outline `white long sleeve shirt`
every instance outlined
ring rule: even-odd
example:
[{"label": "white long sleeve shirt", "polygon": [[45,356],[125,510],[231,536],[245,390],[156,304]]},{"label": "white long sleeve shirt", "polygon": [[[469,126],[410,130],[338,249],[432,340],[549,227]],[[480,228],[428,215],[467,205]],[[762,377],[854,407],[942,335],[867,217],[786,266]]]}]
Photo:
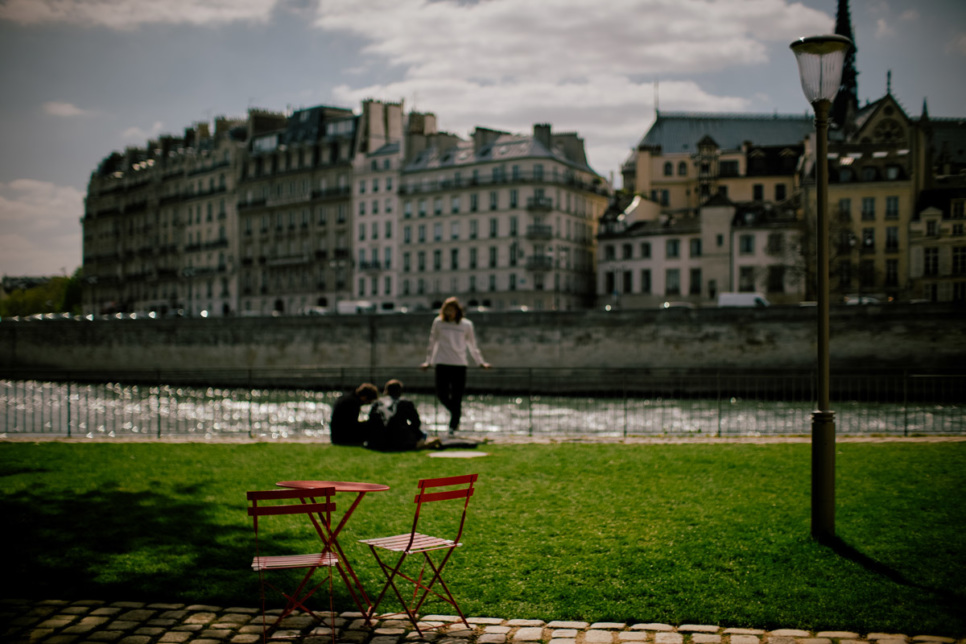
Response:
[{"label": "white long sleeve shirt", "polygon": [[466,356],[467,350],[478,366],[485,362],[481,353],[476,344],[473,324],[466,318],[461,319],[459,323],[444,321],[441,317],[436,317],[433,322],[430,334],[426,363],[431,365],[442,364],[446,365],[467,366],[468,362]]}]

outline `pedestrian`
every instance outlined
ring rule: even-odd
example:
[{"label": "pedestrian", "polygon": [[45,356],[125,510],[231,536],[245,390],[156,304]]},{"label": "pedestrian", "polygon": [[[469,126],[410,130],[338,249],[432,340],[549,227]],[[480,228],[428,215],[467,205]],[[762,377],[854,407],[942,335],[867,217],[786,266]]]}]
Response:
[{"label": "pedestrian", "polygon": [[369,426],[367,421],[360,421],[359,416],[363,405],[367,405],[378,399],[378,389],[372,383],[363,383],[354,390],[343,394],[336,402],[333,407],[330,423],[330,435],[332,444],[362,446],[368,440]]},{"label": "pedestrian", "polygon": [[431,329],[426,360],[420,367],[425,370],[431,365],[435,367],[435,383],[437,398],[450,411],[449,434],[453,435],[460,427],[462,397],[465,389],[468,360],[466,355],[468,352],[477,365],[485,369],[491,368],[490,364],[486,362],[476,344],[473,324],[465,316],[457,297],[450,297],[444,301],[438,317],[434,319]]},{"label": "pedestrian", "polygon": [[427,434],[421,430],[421,420],[415,405],[411,400],[402,397],[403,385],[401,381],[394,379],[387,382],[384,388],[384,395],[373,404],[369,415],[370,429],[367,447],[379,451],[405,451],[438,446],[439,439],[427,440]]}]

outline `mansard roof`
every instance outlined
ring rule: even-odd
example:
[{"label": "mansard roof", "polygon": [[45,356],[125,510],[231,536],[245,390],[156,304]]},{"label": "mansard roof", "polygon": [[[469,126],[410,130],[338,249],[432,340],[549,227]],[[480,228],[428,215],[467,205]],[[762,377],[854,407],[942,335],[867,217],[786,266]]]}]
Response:
[{"label": "mansard roof", "polygon": [[799,144],[814,130],[814,116],[809,113],[797,115],[670,112],[665,113],[659,112],[654,123],[641,140],[637,147],[660,147],[663,153],[697,153],[699,141],[710,136],[724,150],[738,150],[746,142],[761,146],[773,146]]},{"label": "mansard roof", "polygon": [[407,172],[467,166],[490,162],[499,162],[526,159],[542,158],[555,160],[581,170],[597,174],[587,163],[585,157],[575,158],[565,152],[566,146],[557,144],[561,137],[575,136],[568,134],[553,134],[553,142],[549,148],[534,136],[500,132],[494,140],[478,147],[473,140],[459,140],[454,146],[443,149],[434,146],[423,150],[403,169]]}]

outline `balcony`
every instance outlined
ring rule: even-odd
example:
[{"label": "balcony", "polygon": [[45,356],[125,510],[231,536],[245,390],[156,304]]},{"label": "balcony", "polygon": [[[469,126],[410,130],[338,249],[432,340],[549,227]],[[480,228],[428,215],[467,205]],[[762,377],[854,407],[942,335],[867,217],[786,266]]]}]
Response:
[{"label": "balcony", "polygon": [[526,265],[526,269],[530,271],[540,272],[543,271],[550,271],[553,267],[553,258],[546,256],[531,256],[527,258]]},{"label": "balcony", "polygon": [[548,225],[535,224],[527,227],[526,234],[526,238],[529,240],[552,240],[553,232],[552,226]]},{"label": "balcony", "polygon": [[544,212],[553,210],[553,199],[546,197],[534,197],[527,200],[527,210],[532,212],[535,211],[544,211]]}]

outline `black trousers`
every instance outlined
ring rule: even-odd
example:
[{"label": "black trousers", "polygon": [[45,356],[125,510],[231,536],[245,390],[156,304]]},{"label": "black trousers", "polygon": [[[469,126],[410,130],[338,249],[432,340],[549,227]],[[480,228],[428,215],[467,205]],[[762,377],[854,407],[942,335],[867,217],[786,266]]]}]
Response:
[{"label": "black trousers", "polygon": [[467,366],[436,364],[435,369],[435,381],[436,393],[439,400],[450,413],[450,419],[449,426],[451,430],[457,429],[460,423],[462,398],[465,389]]}]

